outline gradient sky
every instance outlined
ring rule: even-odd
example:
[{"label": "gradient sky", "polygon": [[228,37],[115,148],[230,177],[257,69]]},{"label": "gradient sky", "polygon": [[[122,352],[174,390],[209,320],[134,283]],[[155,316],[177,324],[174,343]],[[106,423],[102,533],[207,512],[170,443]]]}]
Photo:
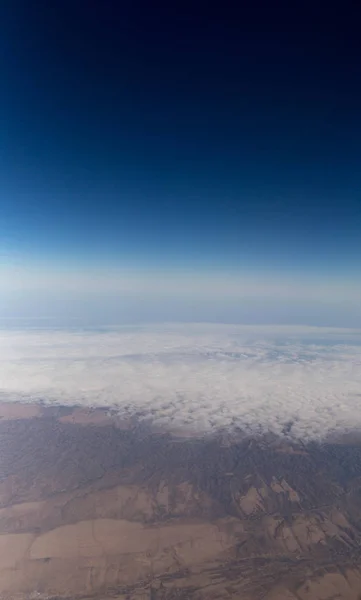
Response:
[{"label": "gradient sky", "polygon": [[361,326],[361,49],[356,14],[333,13],[331,8],[303,12],[267,4],[231,11],[181,4],[80,0],[31,3],[19,0],[3,9],[1,40],[5,92],[1,100],[0,241],[1,263],[0,317],[84,317],[90,322],[146,320],[209,320],[214,321],[304,323],[314,325]]}]

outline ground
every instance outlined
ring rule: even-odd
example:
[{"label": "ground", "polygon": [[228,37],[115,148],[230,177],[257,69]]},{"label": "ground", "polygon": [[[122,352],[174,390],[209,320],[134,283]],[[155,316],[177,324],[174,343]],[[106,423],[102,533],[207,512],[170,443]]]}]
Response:
[{"label": "ground", "polygon": [[314,600],[361,600],[361,449],[356,438],[308,444],[273,437],[252,439],[221,434],[202,439],[172,436],[131,419],[126,421],[104,409],[67,408],[38,405],[2,404],[0,410],[0,599],[80,598],[104,600],[108,598],[165,600],[170,599]]}]

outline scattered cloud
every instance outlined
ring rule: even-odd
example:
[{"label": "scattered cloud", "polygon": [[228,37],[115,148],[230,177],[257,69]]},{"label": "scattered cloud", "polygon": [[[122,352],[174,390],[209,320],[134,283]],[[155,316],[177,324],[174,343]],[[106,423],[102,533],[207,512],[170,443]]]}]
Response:
[{"label": "scattered cloud", "polygon": [[318,439],[333,431],[361,428],[361,413],[359,409],[359,396],[361,388],[361,331],[298,327],[257,327],[198,325],[170,326],[129,327],[107,330],[48,330],[2,331],[0,335],[0,392],[2,401],[36,401],[116,407],[121,413],[136,414],[170,428],[184,427],[202,432],[236,426],[251,432],[270,431],[279,434],[287,427],[296,438]]}]

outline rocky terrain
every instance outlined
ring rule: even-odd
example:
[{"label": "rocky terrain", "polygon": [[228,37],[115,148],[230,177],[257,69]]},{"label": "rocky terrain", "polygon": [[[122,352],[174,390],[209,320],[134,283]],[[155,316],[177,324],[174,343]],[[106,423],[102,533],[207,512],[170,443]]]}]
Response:
[{"label": "rocky terrain", "polygon": [[357,438],[304,445],[274,438],[232,438],[226,435],[205,439],[185,438],[154,431],[134,420],[126,422],[104,410],[73,409],[38,405],[0,404],[0,599],[139,599],[162,600],[175,599],[306,600],[361,600],[361,450]]}]

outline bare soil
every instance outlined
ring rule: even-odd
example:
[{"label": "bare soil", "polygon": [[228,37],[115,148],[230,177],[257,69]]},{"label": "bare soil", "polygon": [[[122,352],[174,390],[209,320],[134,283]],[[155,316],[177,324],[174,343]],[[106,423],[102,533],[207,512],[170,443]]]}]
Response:
[{"label": "bare soil", "polygon": [[361,600],[361,447],[347,439],[305,446],[284,440],[240,439],[181,437],[154,430],[134,420],[123,420],[108,410],[53,407],[19,404],[0,404],[0,599],[66,599],[103,600],[110,598],[129,600],[205,599],[280,600]]}]

